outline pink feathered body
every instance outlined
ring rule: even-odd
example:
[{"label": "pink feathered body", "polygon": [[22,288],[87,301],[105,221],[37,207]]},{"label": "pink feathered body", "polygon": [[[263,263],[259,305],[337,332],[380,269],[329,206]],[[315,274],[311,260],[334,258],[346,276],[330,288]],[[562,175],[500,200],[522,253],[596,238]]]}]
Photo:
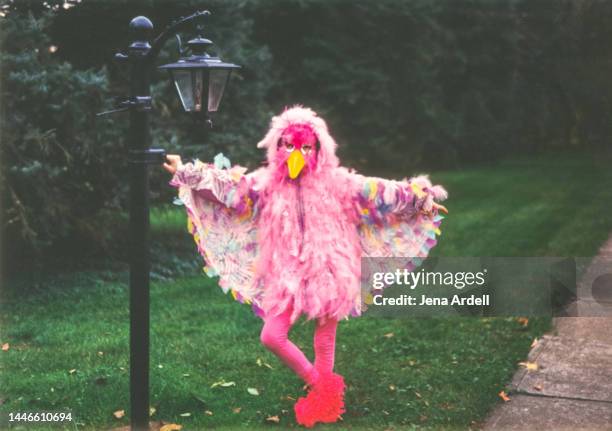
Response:
[{"label": "pink feathered body", "polygon": [[260,257],[257,268],[265,289],[262,304],[264,311],[276,314],[283,311],[289,302],[293,300],[294,318],[302,312],[312,318],[326,315],[341,318],[358,308],[361,300],[360,289],[360,269],[361,247],[356,226],[359,220],[355,205],[356,184],[350,180],[350,176],[344,169],[326,169],[296,180],[270,181],[259,196],[262,200],[258,234]]},{"label": "pink feathered body", "polygon": [[[390,256],[425,257],[436,242],[434,232],[439,233],[440,215],[424,216],[418,210],[430,210],[434,200],[447,198],[443,187],[433,186],[424,175],[410,180],[395,181],[363,176],[341,167],[335,154],[336,144],[328,132],[325,122],[310,109],[294,107],[273,118],[270,131],[257,146],[267,148],[268,165],[246,175],[242,168],[221,169],[208,164],[186,164],[176,173],[170,185],[180,188],[180,196],[187,208],[201,253],[221,278],[221,286],[236,292],[239,299],[251,301],[266,314],[280,314],[292,303],[293,309],[292,322],[304,313],[308,318],[332,317],[339,319],[361,313],[361,256]],[[320,144],[315,163],[310,163],[296,180],[290,180],[277,145],[278,139],[287,128],[296,124],[306,124],[314,130]],[[233,237],[237,238],[237,251],[227,247],[210,251],[225,231],[228,242]],[[238,281],[234,281],[236,268],[241,262],[251,270]],[[211,229],[219,231],[216,237],[211,235]],[[240,240],[250,235],[251,240]]]}]

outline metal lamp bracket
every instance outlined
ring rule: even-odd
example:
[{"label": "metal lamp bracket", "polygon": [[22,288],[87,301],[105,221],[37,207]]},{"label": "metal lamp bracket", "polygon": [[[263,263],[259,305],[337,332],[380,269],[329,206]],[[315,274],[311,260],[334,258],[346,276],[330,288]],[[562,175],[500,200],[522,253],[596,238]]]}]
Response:
[{"label": "metal lamp bracket", "polygon": [[166,151],[163,149],[155,148],[151,148],[146,150],[130,150],[129,155],[128,162],[131,164],[161,164],[165,161]]},{"label": "metal lamp bracket", "polygon": [[152,107],[151,96],[136,96],[125,99],[121,100],[122,99],[116,100],[114,105],[116,109],[111,110],[103,112],[96,114],[98,116],[102,116],[115,113],[127,111],[133,109],[140,112],[151,111]]}]

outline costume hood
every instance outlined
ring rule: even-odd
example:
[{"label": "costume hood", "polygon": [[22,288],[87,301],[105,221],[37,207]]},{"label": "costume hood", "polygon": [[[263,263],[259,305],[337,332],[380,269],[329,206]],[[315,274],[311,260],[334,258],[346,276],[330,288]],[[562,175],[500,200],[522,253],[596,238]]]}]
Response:
[{"label": "costume hood", "polygon": [[265,136],[257,145],[258,148],[267,148],[267,159],[270,164],[275,160],[277,150],[278,142],[285,129],[292,125],[300,124],[309,126],[314,132],[318,139],[319,145],[315,172],[325,169],[333,168],[338,166],[339,162],[335,153],[337,145],[329,133],[327,126],[324,120],[317,115],[316,112],[308,108],[297,105],[287,109],[279,115],[272,118],[269,130]]}]

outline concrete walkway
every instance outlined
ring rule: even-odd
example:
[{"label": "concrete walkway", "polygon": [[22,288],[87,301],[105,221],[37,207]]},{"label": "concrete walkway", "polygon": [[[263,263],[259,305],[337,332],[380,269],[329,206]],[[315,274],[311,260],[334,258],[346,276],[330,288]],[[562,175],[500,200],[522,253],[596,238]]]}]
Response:
[{"label": "concrete walkway", "polygon": [[483,426],[483,430],[541,431],[612,430],[612,235],[601,249],[599,254],[589,266],[577,289],[577,300],[567,307],[575,314],[582,317],[572,317],[554,318],[554,332],[542,337],[530,352],[527,361],[538,364],[538,370],[530,371],[523,368],[517,372],[507,390],[510,400],[499,405],[488,418]]}]

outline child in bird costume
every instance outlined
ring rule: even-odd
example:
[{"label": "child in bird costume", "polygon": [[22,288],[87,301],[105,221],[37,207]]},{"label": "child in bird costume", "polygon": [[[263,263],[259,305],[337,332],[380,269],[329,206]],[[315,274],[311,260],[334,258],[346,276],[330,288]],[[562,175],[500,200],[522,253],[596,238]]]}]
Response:
[{"label": "child in bird costume", "polygon": [[[336,155],[336,144],[323,120],[311,109],[295,106],[272,118],[270,129],[257,146],[267,150],[267,165],[249,173],[241,166],[229,166],[228,160],[219,155],[213,165],[198,161],[182,164],[179,156],[171,155],[163,167],[174,175],[169,185],[176,187],[188,213],[189,228],[205,261],[207,275],[219,277],[220,287],[241,302],[250,303],[264,322],[260,339],[264,346],[275,354],[309,386],[307,397],[299,398],[294,408],[297,422],[307,427],[337,421],[344,412],[344,379],[333,371],[337,321],[362,313],[361,257],[405,257],[405,268],[413,269],[435,244],[442,217],[437,212],[447,210],[436,202],[446,198],[446,191],[440,186],[433,186],[424,175],[400,182],[363,176],[341,166]],[[287,338],[293,324],[302,315],[317,321],[314,333],[314,363],[310,362],[300,349]]]}]

